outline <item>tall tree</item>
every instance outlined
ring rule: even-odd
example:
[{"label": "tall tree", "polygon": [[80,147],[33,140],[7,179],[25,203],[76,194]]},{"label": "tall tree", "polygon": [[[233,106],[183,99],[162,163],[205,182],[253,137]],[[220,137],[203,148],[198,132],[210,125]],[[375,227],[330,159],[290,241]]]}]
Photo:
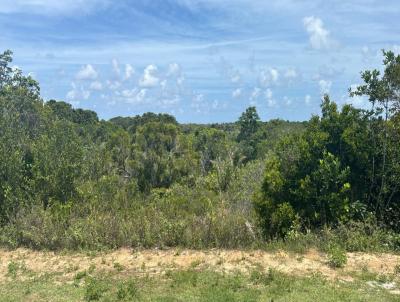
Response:
[{"label": "tall tree", "polygon": [[245,112],[243,112],[239,119],[238,123],[240,128],[240,131],[237,137],[237,141],[239,142],[244,155],[246,157],[246,161],[249,161],[255,159],[257,151],[256,146],[257,148],[258,139],[256,138],[256,134],[260,126],[260,119],[256,109],[256,107],[252,106],[247,108]]}]

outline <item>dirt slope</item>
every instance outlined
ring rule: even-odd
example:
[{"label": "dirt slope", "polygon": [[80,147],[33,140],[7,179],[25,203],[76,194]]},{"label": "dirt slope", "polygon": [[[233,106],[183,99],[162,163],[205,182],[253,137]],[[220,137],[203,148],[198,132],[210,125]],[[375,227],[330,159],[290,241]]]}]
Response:
[{"label": "dirt slope", "polygon": [[0,250],[0,281],[6,281],[8,268],[10,262],[18,263],[26,270],[38,273],[60,273],[61,278],[72,280],[77,271],[87,270],[91,267],[99,271],[123,270],[127,274],[162,274],[169,270],[182,269],[210,269],[215,271],[231,273],[238,271],[249,274],[254,269],[267,271],[270,267],[285,273],[297,275],[308,275],[318,273],[330,279],[338,279],[351,282],[353,273],[367,270],[372,273],[383,274],[393,274],[396,266],[400,264],[400,256],[387,254],[348,253],[348,263],[343,269],[333,269],[328,266],[326,256],[312,249],[307,254],[290,254],[283,252],[247,251],[229,250],[212,250],[202,251],[171,249],[167,250],[150,250],[136,251],[128,249],[120,249],[112,252],[91,254],[79,253],[67,253],[41,252],[24,249],[19,249],[12,251]]}]

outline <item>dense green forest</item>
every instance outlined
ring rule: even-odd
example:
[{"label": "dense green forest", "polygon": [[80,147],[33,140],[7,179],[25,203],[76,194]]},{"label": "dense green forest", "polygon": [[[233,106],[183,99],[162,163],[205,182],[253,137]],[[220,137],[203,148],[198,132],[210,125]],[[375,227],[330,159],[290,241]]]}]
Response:
[{"label": "dense green forest", "polygon": [[213,247],[251,247],[276,242],[286,242],[328,237],[348,249],[387,248],[400,250],[400,115],[400,55],[383,51],[383,71],[374,70],[361,73],[363,84],[348,92],[352,96],[365,97],[371,103],[368,111],[349,105],[339,106],[325,94],[321,104],[321,114],[305,122],[292,122],[280,120],[261,121],[255,107],[249,107],[236,122],[217,124],[179,124],[172,115],[148,113],[132,117],[115,117],[108,121],[100,120],[94,111],[73,108],[67,102],[52,100],[46,102],[41,98],[39,83],[11,66],[13,52],[5,51],[0,57],[0,240],[3,246],[57,249],[136,247],[163,247],[178,246],[194,248]]}]

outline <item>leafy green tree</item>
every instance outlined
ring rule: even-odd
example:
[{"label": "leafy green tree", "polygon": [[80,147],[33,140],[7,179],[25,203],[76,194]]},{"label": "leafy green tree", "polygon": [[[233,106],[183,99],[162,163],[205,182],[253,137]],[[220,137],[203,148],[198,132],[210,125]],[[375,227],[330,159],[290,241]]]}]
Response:
[{"label": "leafy green tree", "polygon": [[191,146],[187,144],[181,135],[178,127],[173,124],[167,124],[160,122],[149,122],[138,128],[133,139],[132,160],[132,165],[135,176],[138,180],[139,188],[143,191],[148,191],[152,188],[157,187],[168,187],[173,183],[178,180],[188,176],[193,173],[193,168],[197,166],[193,161]]},{"label": "leafy green tree", "polygon": [[37,198],[46,208],[50,203],[59,202],[64,204],[70,201],[77,201],[78,197],[77,187],[84,176],[83,170],[84,162],[84,152],[81,139],[78,136],[72,124],[64,121],[55,121],[51,128],[34,143],[34,155],[35,161],[33,165],[33,173],[34,187]]},{"label": "leafy green tree", "polygon": [[29,76],[24,76],[20,70],[11,67],[12,57],[12,51],[6,51],[0,55],[0,223],[5,223],[16,213],[19,207],[30,201],[31,192],[30,181],[33,161],[32,154],[31,142],[43,131],[44,121],[42,109],[42,102],[39,96],[39,85]]},{"label": "leafy green tree", "polygon": [[229,142],[226,134],[224,131],[213,128],[206,128],[195,132],[193,145],[196,152],[200,153],[200,161],[201,167],[203,174],[207,174],[211,170],[213,166],[213,162],[219,158],[226,158],[228,155]]},{"label": "leafy green tree", "polygon": [[238,123],[240,128],[238,133],[237,140],[240,144],[243,153],[247,161],[255,159],[257,151],[256,148],[258,141],[256,134],[260,126],[260,119],[255,107],[249,107],[242,114],[239,119]]},{"label": "leafy green tree", "polygon": [[397,128],[400,105],[400,55],[396,55],[391,51],[383,51],[383,57],[384,71],[382,76],[380,70],[368,70],[361,73],[364,84],[360,85],[354,89],[350,89],[350,96],[366,96],[371,103],[370,128],[373,149],[372,160],[370,164],[369,198],[369,204],[373,206],[375,212],[380,221],[384,221],[389,225],[393,224],[393,219],[385,219],[388,213],[396,212],[397,217],[400,217],[400,210],[394,198],[398,197],[400,189],[398,183],[398,174],[399,176],[398,163],[400,160],[400,155],[398,151],[400,142],[397,132],[392,130]]},{"label": "leafy green tree", "polygon": [[238,135],[238,141],[248,140],[258,129],[260,125],[260,123],[259,125],[260,119],[257,112],[255,107],[250,107],[246,109],[246,110],[240,117],[238,122],[240,127],[240,131]]}]

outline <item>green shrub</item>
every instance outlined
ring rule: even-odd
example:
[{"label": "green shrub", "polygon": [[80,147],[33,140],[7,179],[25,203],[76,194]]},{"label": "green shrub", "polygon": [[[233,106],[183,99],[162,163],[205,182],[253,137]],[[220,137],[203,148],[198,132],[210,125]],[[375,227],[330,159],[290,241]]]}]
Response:
[{"label": "green shrub", "polygon": [[346,252],[343,248],[338,245],[331,245],[328,250],[327,254],[328,258],[328,264],[333,268],[340,268],[344,267],[347,262],[347,257]]},{"label": "green shrub", "polygon": [[103,295],[108,289],[105,283],[102,281],[98,279],[92,277],[88,277],[85,281],[86,282],[85,289],[84,299],[87,301],[96,301],[100,300]]},{"label": "green shrub", "polygon": [[131,279],[124,282],[119,283],[117,291],[117,298],[118,300],[122,300],[131,301],[137,299],[139,296],[139,290],[137,285],[135,281]]},{"label": "green shrub", "polygon": [[19,268],[20,270],[20,265],[16,262],[12,261],[8,263],[7,270],[7,275],[13,278],[16,278]]}]

